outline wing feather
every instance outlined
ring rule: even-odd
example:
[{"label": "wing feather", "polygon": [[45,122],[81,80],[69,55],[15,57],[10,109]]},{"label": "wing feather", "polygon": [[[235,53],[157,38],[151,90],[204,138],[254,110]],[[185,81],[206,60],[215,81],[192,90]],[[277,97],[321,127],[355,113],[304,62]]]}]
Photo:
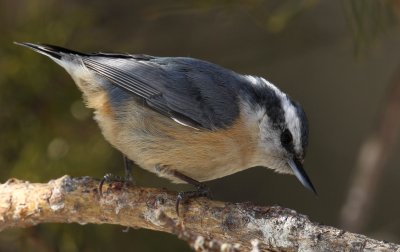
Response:
[{"label": "wing feather", "polygon": [[140,57],[109,57],[105,55],[94,55],[81,58],[86,67],[107,79],[115,85],[143,99],[151,108],[183,125],[199,129],[213,129],[225,127],[231,124],[237,116],[239,111],[235,88],[239,79],[238,74],[207,62],[188,58],[174,58]]}]

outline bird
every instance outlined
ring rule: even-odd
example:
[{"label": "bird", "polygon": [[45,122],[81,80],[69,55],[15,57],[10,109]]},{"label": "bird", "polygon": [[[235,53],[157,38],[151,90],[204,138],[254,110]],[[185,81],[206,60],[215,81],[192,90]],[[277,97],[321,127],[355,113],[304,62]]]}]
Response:
[{"label": "bird", "polygon": [[301,105],[266,79],[252,75],[244,75],[203,60],[187,57],[159,57],[142,54],[114,53],[83,53],[52,45],[14,42],[48,57],[66,70],[83,94],[87,107],[94,109],[94,116],[106,140],[126,157],[144,169],[176,183],[187,183],[193,185],[197,190],[179,193],[177,200],[177,213],[179,209],[179,202],[193,197],[210,196],[210,191],[204,182],[224,177],[257,166],[269,168],[279,173],[295,175],[302,185],[316,194],[318,194],[303,167],[308,141],[309,129],[307,117]]}]

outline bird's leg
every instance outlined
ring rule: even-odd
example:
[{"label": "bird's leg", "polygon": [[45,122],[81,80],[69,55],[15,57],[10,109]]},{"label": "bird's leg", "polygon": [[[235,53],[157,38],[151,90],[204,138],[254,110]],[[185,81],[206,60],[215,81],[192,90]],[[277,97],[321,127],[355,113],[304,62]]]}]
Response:
[{"label": "bird's leg", "polygon": [[119,176],[114,175],[110,173],[106,174],[102,179],[99,184],[99,192],[101,197],[102,195],[102,188],[104,184],[105,183],[118,182],[126,184],[124,185],[129,185],[134,184],[134,180],[132,174],[132,169],[133,161],[129,160],[127,156],[123,155],[124,168],[125,174],[125,178],[123,178]]},{"label": "bird's leg", "polygon": [[193,198],[202,197],[212,198],[212,194],[210,189],[204,184],[185,175],[175,170],[171,172],[173,176],[192,185],[197,189],[193,191],[190,191],[180,192],[177,197],[176,204],[176,210],[178,217],[179,215],[179,208],[180,202],[184,202],[189,199]]},{"label": "bird's leg", "polygon": [[133,161],[128,158],[127,156],[123,155],[124,165],[125,177],[125,181],[130,182],[128,183],[134,184],[135,182],[133,178],[132,173]]}]

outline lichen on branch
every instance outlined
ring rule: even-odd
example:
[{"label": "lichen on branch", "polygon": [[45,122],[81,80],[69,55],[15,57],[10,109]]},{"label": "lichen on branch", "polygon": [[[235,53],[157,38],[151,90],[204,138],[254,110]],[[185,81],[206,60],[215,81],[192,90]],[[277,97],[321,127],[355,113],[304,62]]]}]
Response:
[{"label": "lichen on branch", "polygon": [[12,179],[0,185],[0,231],[13,227],[26,227],[36,225],[40,223],[74,223],[115,224],[130,227],[151,229],[171,233],[186,241],[197,251],[331,251],[352,251],[371,250],[400,251],[400,245],[371,239],[361,235],[343,231],[335,228],[318,224],[311,221],[305,216],[300,214],[293,210],[277,206],[269,207],[256,206],[250,203],[233,203],[214,201],[203,198],[190,200],[181,205],[179,217],[175,210],[176,193],[165,189],[128,186],[120,182],[106,183],[103,188],[103,196],[101,197],[98,190],[99,181],[88,177],[76,178],[65,176],[47,183],[33,183]]}]

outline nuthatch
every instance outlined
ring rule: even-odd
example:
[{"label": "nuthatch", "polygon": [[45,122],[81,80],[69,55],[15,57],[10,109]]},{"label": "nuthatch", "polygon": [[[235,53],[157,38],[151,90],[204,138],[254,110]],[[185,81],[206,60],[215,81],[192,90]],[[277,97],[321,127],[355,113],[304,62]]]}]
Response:
[{"label": "nuthatch", "polygon": [[[313,185],[302,167],[308,140],[308,125],[306,116],[301,106],[271,83],[260,77],[239,74],[206,61],[184,57],[158,57],[143,55],[104,53],[81,53],[55,46],[26,43],[17,43],[49,57],[68,72],[82,92],[88,107],[95,110],[95,118],[99,125],[105,138],[117,149],[144,169],[178,183],[190,183],[200,190],[205,188],[201,182],[220,178],[256,166],[264,166],[281,173],[294,174],[305,187],[315,192]],[[197,195],[195,190],[191,195],[200,196],[201,192]]]}]

